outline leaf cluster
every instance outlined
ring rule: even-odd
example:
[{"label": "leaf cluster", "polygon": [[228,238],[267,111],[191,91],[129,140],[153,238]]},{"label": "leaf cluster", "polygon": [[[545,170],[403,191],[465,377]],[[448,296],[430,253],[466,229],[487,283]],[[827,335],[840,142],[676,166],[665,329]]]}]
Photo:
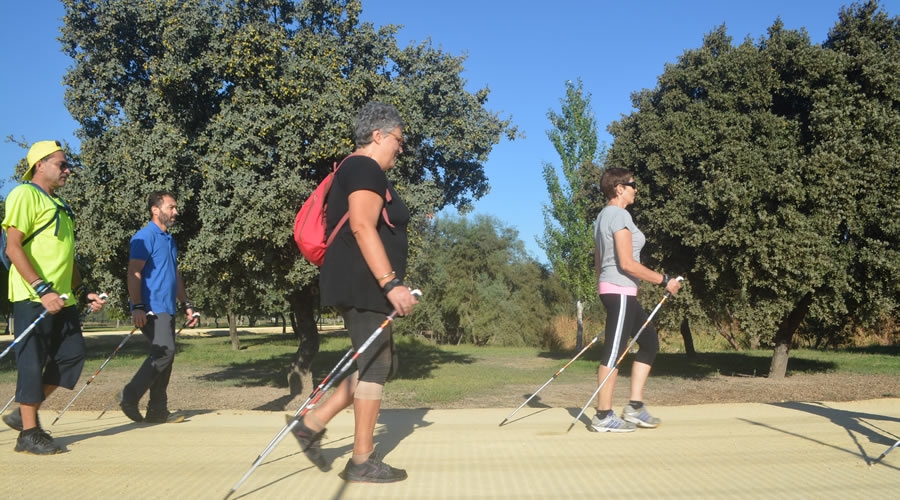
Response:
[{"label": "leaf cluster", "polygon": [[420,231],[423,239],[419,255],[411,266],[408,281],[423,290],[424,296],[414,316],[398,325],[398,331],[425,335],[440,343],[471,343],[476,345],[537,346],[544,343],[544,335],[552,316],[565,296],[560,282],[545,268],[528,256],[516,230],[502,225],[496,218],[489,216],[475,216],[472,220],[456,217],[437,217]]},{"label": "leaf cluster", "polygon": [[96,277],[121,306],[125,300],[123,281],[129,237],[148,220],[145,198],[150,191],[162,188],[176,193],[181,213],[175,233],[191,298],[208,314],[270,313],[286,308],[285,295],[316,282],[317,269],[301,259],[291,240],[293,218],[301,203],[341,158],[353,150],[352,129],[356,112],[368,101],[379,100],[396,105],[405,119],[406,151],[390,174],[417,219],[449,205],[465,208],[488,191],[483,165],[492,147],[504,136],[513,140],[517,133],[510,121],[486,110],[487,88],[470,94],[461,75],[464,58],[446,54],[425,42],[402,49],[395,43],[396,26],[380,27],[358,22],[363,3],[357,0],[261,0],[239,1],[215,0],[65,0],[66,14],[60,40],[74,63],[65,77],[67,107],[80,126],[80,160],[87,168],[69,190],[79,217],[80,252],[95,265]]},{"label": "leaf cluster", "polygon": [[648,261],[662,266],[670,274],[685,274],[691,285],[680,297],[684,315],[702,314],[723,328],[736,322],[748,337],[765,343],[806,294],[813,295],[806,326],[841,332],[853,325],[869,325],[895,314],[900,297],[900,163],[900,21],[888,17],[874,0],[843,9],[825,44],[813,45],[804,30],[787,30],[777,20],[763,37],[733,45],[723,25],[706,36],[701,48],[688,50],[659,77],[657,87],[633,94],[634,112],[609,126],[615,138],[606,163],[633,169],[640,185],[634,219],[650,237]]}]

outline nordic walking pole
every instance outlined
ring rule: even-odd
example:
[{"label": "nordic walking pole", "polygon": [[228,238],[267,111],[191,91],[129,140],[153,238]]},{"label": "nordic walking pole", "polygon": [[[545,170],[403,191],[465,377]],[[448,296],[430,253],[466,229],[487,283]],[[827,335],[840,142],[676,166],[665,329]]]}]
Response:
[{"label": "nordic walking pole", "polygon": [[880,462],[888,453],[899,446],[900,446],[900,440],[899,440],[891,446],[885,451],[877,458],[873,461],[870,465]]},{"label": "nordic walking pole", "polygon": [[[593,400],[598,394],[614,371],[636,342],[641,334],[649,324],[656,313],[667,299],[671,297],[671,293],[667,291],[659,303],[655,307],[644,323],[635,335],[632,340],[610,369],[609,373],[604,378],[590,398],[572,422],[566,432],[569,432],[579,420]],[[680,276],[676,278],[679,281],[683,281],[683,277]]]},{"label": "nordic walking pole", "polygon": [[[174,336],[177,337],[190,321],[201,316],[199,312],[195,312],[191,317],[191,320],[185,321],[179,329]],[[98,419],[102,418],[102,416],[106,413],[116,400],[114,396],[112,402],[108,403],[101,413],[97,418]],[[148,311],[147,314],[149,316],[153,315],[153,311]],[[138,328],[134,328],[131,333],[133,333]],[[62,415],[60,413],[60,418]],[[123,343],[124,345],[124,340]],[[102,365],[101,368],[102,370]],[[99,374],[99,369],[98,372]]]},{"label": "nordic walking pole", "polygon": [[[45,309],[28,327],[27,327],[24,332],[16,337],[13,341],[0,355],[1,360],[13,347],[30,333],[36,326],[49,312]],[[15,398],[15,393],[11,399],[5,404],[0,413],[2,413],[11,405]],[[59,296],[63,301],[67,300],[68,296],[66,293]]]},{"label": "nordic walking pole", "polygon": [[[18,343],[23,339],[36,327],[38,323],[48,315],[49,311],[45,309],[28,327],[27,327],[24,332],[16,337],[13,341],[0,355],[0,360]],[[63,294],[59,297],[64,301],[68,299],[68,295]]]},{"label": "nordic walking pole", "polygon": [[498,426],[502,426],[530,401],[542,390],[554,380],[570,365],[576,360],[594,344],[599,340],[599,334],[592,339],[590,343],[586,346],[573,358],[561,368],[536,391],[514,411],[503,420]]},{"label": "nordic walking pole", "polygon": [[[351,347],[334,367],[331,371],[310,394],[300,407],[296,411],[291,418],[295,419],[305,414],[305,410],[313,399],[321,392],[323,388],[329,384],[333,377],[344,364],[349,357],[354,353],[354,349]],[[270,442],[258,456],[255,460],[258,460],[269,453],[272,447],[284,437],[290,424],[285,424],[279,432]]]},{"label": "nordic walking pole", "polygon": [[[90,306],[89,304],[85,311],[81,316],[80,319],[79,324],[83,324],[88,315],[92,312],[92,310]],[[101,293],[97,296],[102,300],[108,299],[108,295],[104,292],[105,293]]]},{"label": "nordic walking pole", "polygon": [[[317,402],[321,397],[331,386],[336,378],[340,378],[343,373],[347,371],[352,364],[379,336],[387,325],[393,320],[397,313],[396,309],[390,313],[385,320],[356,351],[351,358],[345,361],[342,359],[343,364],[338,372],[336,377],[331,379],[320,391],[317,389],[318,393],[314,400],[305,402],[304,405]],[[299,422],[298,418],[293,418],[289,424],[276,437],[275,442],[266,447],[263,453],[254,462],[251,467],[244,475],[231,489],[223,499],[226,500],[244,483],[266,457],[277,445]],[[411,294],[421,297],[422,293],[419,289],[411,290]]]},{"label": "nordic walking pole", "polygon": [[130,339],[137,329],[135,326],[123,339],[109,356],[86,382],[85,384],[54,420],[50,425],[54,425],[65,413],[68,409],[80,395],[92,382],[103,369],[117,354],[124,345]]},{"label": "nordic walking pole", "polygon": [[6,411],[6,410],[13,402],[15,398],[15,393],[3,407],[4,408],[0,409],[0,414],[1,414]]}]

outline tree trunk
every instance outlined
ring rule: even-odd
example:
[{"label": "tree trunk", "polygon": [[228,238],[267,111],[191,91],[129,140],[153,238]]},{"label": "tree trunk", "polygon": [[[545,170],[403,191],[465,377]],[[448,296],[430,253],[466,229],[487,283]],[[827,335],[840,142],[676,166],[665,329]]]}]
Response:
[{"label": "tree trunk", "polygon": [[319,352],[320,338],[316,323],[315,311],[318,298],[316,286],[311,285],[289,294],[287,298],[291,306],[291,321],[295,336],[301,340],[294,358],[289,367],[287,376],[290,394],[295,395],[303,393],[305,388],[313,385],[311,370],[312,361]]},{"label": "tree trunk", "polygon": [[792,337],[794,333],[807,314],[812,300],[812,293],[807,293],[787,316],[782,321],[776,334],[774,339],[775,345],[768,378],[773,379],[781,379],[785,377],[786,373]]},{"label": "tree trunk", "polygon": [[282,312],[283,313],[279,313],[280,319],[281,317],[282,329],[282,335],[286,335],[286,319],[284,313]]},{"label": "tree trunk", "polygon": [[227,315],[229,326],[229,334],[233,350],[238,351],[240,350],[240,341],[237,332],[237,316],[229,311]]},{"label": "tree trunk", "polygon": [[692,337],[692,333],[689,325],[689,321],[687,317],[685,317],[682,322],[680,328],[681,334],[683,338],[685,349],[686,356],[689,358],[696,358],[696,353]]},{"label": "tree trunk", "polygon": [[576,344],[575,351],[580,352],[582,348],[583,344],[583,304],[580,300],[576,300],[576,317],[577,325],[576,340]]}]

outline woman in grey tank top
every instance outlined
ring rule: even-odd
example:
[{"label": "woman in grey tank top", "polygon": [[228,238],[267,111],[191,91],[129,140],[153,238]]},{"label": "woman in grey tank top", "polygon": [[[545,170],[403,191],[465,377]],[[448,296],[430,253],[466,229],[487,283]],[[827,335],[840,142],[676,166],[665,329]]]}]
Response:
[{"label": "woman in grey tank top", "polygon": [[658,335],[652,325],[648,325],[637,341],[639,348],[632,366],[630,399],[619,418],[612,410],[612,400],[617,372],[616,361],[627,347],[628,341],[646,321],[647,315],[636,299],[640,280],[658,284],[674,295],[680,290],[680,281],[648,268],[640,263],[640,252],[646,240],[644,234],[638,229],[626,208],[634,203],[637,187],[632,172],[626,169],[613,167],[605,170],[601,178],[601,187],[609,202],[597,217],[594,228],[595,250],[595,264],[598,280],[598,293],[607,313],[605,336],[598,373],[598,385],[607,380],[599,392],[596,414],[592,420],[591,429],[598,432],[633,432],[637,427],[656,428],[661,420],[650,415],[643,402],[643,390],[659,347]]}]

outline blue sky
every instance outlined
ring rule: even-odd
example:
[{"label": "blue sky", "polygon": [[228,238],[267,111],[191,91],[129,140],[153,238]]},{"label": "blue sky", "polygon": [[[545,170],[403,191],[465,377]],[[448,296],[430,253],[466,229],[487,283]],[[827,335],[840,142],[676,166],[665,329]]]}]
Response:
[{"label": "blue sky", "polygon": [[[852,2],[837,0],[758,0],[754,2],[653,0],[649,1],[558,0],[525,6],[525,2],[509,0],[458,0],[454,2],[433,2],[418,0],[363,0],[363,20],[381,25],[390,23],[404,25],[396,37],[401,46],[431,38],[433,45],[455,55],[468,55],[463,74],[470,92],[486,86],[491,90],[487,108],[513,120],[527,137],[511,142],[501,142],[492,152],[485,167],[492,188],[488,195],[475,203],[475,214],[491,214],[517,230],[529,253],[541,261],[547,260],[536,242],[545,229],[542,208],[548,201],[541,173],[545,162],[559,166],[559,159],[546,134],[550,126],[546,113],[560,109],[566,81],[580,78],[590,96],[602,143],[612,143],[605,126],[632,111],[630,94],[654,86],[666,63],[674,62],[685,50],[701,46],[703,35],[724,24],[734,43],[760,38],[779,16],[788,29],[806,28],[813,43],[821,43],[836,22],[840,8]],[[77,152],[76,125],[64,107],[62,77],[71,64],[56,39],[64,10],[60,2],[49,0],[0,0],[0,97],[0,136],[33,141],[48,139],[67,140]],[[11,177],[15,163],[24,156],[24,150],[13,144],[0,141],[0,180]],[[881,1],[881,6],[892,16],[900,15],[900,0]],[[4,196],[15,183],[8,179],[0,191]]]}]

